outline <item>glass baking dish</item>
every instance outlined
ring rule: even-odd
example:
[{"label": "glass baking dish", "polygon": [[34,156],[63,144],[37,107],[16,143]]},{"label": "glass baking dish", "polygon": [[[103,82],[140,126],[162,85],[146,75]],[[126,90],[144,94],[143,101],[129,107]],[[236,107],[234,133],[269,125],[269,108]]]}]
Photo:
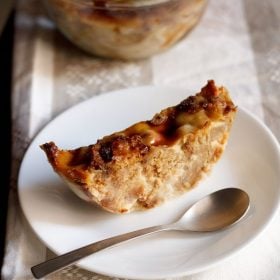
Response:
[{"label": "glass baking dish", "polygon": [[186,35],[198,22],[202,14],[207,3],[207,0],[43,0],[51,17],[54,21],[59,29],[69,40],[82,49],[89,53],[104,57],[123,59],[128,60],[145,58],[168,49]]}]

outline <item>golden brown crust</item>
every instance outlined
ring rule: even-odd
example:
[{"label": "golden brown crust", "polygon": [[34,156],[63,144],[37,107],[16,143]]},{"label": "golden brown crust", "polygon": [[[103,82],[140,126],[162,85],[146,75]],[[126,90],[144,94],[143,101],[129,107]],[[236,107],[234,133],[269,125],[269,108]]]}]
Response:
[{"label": "golden brown crust", "polygon": [[235,106],[230,99],[225,88],[221,87],[216,87],[214,81],[208,81],[207,85],[195,96],[189,97],[176,106],[168,108],[155,115],[152,120],[140,122],[124,130],[98,140],[96,144],[69,151],[59,150],[53,142],[47,143],[41,146],[48,158],[55,171],[65,179],[79,186],[81,190],[85,192],[90,199],[108,211],[122,213],[141,208],[152,208],[173,196],[177,196],[196,184],[205,171],[209,170],[212,164],[219,159],[223,151],[236,110]]},{"label": "golden brown crust", "polygon": [[[182,13],[182,10],[188,11],[187,14],[190,15],[198,4],[193,1],[186,2],[185,0],[169,1],[165,1],[153,5],[145,6],[133,6],[132,2],[128,1],[127,5],[119,3],[115,1],[95,1],[86,5],[81,5],[74,2],[76,1],[60,0],[49,0],[56,8],[74,16],[78,17],[87,22],[101,22],[108,25],[126,25],[132,27],[141,26],[145,30],[149,30],[154,24],[158,24],[160,18],[161,22],[168,23],[173,21],[173,16],[171,12],[178,14]],[[117,28],[116,28],[115,32],[117,33],[121,31]]]}]

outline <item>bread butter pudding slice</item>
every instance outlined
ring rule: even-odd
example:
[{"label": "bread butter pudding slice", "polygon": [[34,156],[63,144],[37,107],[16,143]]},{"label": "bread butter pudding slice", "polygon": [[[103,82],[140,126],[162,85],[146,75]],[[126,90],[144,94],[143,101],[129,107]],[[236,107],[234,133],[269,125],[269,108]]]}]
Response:
[{"label": "bread butter pudding slice", "polygon": [[214,81],[208,81],[207,85],[197,95],[188,97],[176,106],[164,109],[150,120],[137,123],[124,130],[102,138],[95,144],[72,150],[60,150],[52,141],[41,146],[54,170],[64,179],[75,193],[83,199],[95,203],[108,211],[115,213],[124,213],[136,210],[152,208],[184,193],[192,188],[213,165],[220,157],[225,147],[236,111],[236,107],[231,100],[227,91],[224,87],[216,87]]}]

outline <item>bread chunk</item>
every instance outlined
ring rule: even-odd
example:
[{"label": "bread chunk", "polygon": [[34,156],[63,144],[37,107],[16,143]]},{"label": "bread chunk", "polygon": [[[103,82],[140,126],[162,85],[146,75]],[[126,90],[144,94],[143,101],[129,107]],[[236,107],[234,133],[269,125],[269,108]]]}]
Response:
[{"label": "bread chunk", "polygon": [[164,109],[150,120],[137,123],[124,130],[105,137],[99,140],[95,144],[71,150],[60,150],[52,141],[41,146],[45,152],[52,167],[68,184],[73,191],[84,200],[95,203],[107,211],[115,213],[125,213],[137,210],[150,209],[181,195],[196,185],[205,173],[207,173],[223,153],[236,112],[236,107],[231,100],[227,91],[224,87],[217,87],[212,79],[202,88],[200,93],[189,97],[176,106]]}]

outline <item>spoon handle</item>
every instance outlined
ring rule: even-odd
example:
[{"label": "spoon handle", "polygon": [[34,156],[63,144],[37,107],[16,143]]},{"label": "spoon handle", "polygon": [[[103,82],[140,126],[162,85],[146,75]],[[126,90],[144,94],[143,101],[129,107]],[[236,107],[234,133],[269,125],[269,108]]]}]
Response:
[{"label": "spoon handle", "polygon": [[33,276],[37,279],[41,278],[51,273],[61,269],[74,263],[81,259],[101,250],[119,243],[152,233],[170,229],[170,225],[162,225],[158,226],[154,226],[134,231],[116,236],[96,242],[74,250],[41,263],[37,265],[32,267],[31,269]]}]

